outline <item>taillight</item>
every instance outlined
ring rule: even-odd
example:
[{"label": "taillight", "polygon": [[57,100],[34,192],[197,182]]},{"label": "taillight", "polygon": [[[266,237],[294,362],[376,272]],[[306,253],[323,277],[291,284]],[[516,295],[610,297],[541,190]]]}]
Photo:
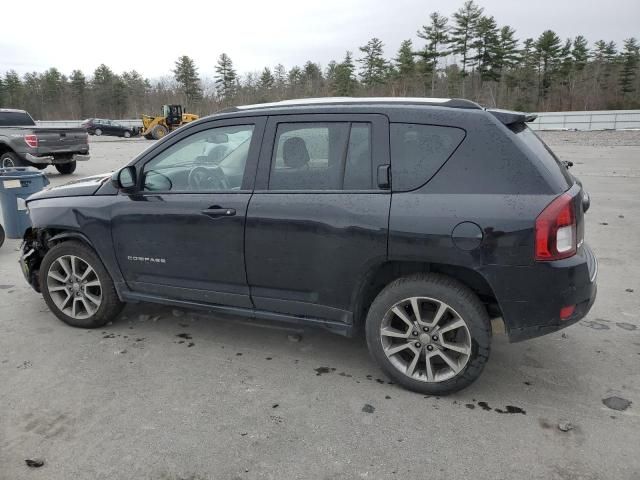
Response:
[{"label": "taillight", "polygon": [[25,142],[29,147],[36,148],[38,147],[38,139],[36,135],[34,134],[26,134],[28,135],[24,135],[24,140]]},{"label": "taillight", "polygon": [[575,255],[577,248],[577,225],[573,199],[569,194],[565,193],[552,201],[538,216],[535,223],[535,260],[540,261],[547,261],[563,259]]}]

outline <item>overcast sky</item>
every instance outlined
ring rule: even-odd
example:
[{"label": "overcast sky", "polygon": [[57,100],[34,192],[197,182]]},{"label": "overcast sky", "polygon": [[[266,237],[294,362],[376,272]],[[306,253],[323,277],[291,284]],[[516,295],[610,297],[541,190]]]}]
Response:
[{"label": "overcast sky", "polygon": [[[119,72],[135,69],[147,77],[154,78],[169,74],[177,57],[184,54],[194,57],[202,77],[213,76],[217,57],[223,52],[230,55],[238,72],[243,73],[282,63],[287,67],[301,65],[308,59],[325,65],[332,59],[341,59],[348,48],[358,57],[358,48],[375,35],[383,40],[388,58],[394,56],[401,41],[411,37],[417,46],[423,44],[415,35],[419,27],[427,22],[429,13],[435,10],[448,16],[462,5],[463,1],[429,0],[258,0],[144,1],[138,0],[76,1],[32,0],[25,2],[5,0],[0,7],[3,19],[0,40],[0,74],[12,68],[21,73],[44,70],[54,65],[67,74],[77,67],[89,74],[102,62]],[[562,38],[584,34],[591,43],[599,39],[612,40],[621,45],[623,39],[632,36],[640,38],[640,0],[480,0],[479,4],[502,25],[509,25],[516,29],[518,38],[537,37],[544,29],[552,29]]]}]

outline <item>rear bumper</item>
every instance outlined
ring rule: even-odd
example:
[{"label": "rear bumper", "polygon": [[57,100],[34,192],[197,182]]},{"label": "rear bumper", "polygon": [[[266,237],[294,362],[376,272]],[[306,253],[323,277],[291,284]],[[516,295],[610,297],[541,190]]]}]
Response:
[{"label": "rear bumper", "polygon": [[37,164],[60,164],[69,163],[73,161],[87,161],[91,158],[89,154],[65,154],[61,156],[48,155],[38,156],[33,155],[29,153],[25,153],[25,159],[30,162]]},{"label": "rear bumper", "polygon": [[[585,243],[576,256],[567,259],[551,262],[541,262],[525,267],[489,267],[487,272],[500,306],[508,335],[511,342],[520,341],[554,332],[572,325],[586,316],[594,303],[597,293],[597,260],[589,247]],[[565,319],[560,319],[560,309],[567,306],[576,306],[573,314]]]}]

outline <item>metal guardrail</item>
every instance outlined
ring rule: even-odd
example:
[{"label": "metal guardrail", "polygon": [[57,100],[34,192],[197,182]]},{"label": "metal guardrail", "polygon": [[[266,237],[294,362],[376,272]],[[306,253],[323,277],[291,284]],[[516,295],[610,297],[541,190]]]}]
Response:
[{"label": "metal guardrail", "polygon": [[580,130],[584,131],[601,130],[613,130],[640,129],[640,110],[614,110],[610,111],[583,111],[561,112],[545,112],[537,113],[538,117],[534,122],[529,123],[532,129],[537,130]]},{"label": "metal guardrail", "polygon": [[[55,120],[47,121],[37,120],[36,123],[38,126],[51,127],[68,127],[73,128],[80,127],[83,120]],[[142,127],[142,121],[139,119],[125,119],[121,120],[112,120],[113,122],[121,124],[128,127]]]},{"label": "metal guardrail", "polygon": [[[543,112],[537,113],[537,119],[529,124],[533,130],[581,130],[585,131],[596,130],[609,130],[640,129],[640,110],[613,110],[609,111],[583,111],[561,112]],[[80,127],[81,120],[60,121],[37,121],[37,125],[55,127]],[[141,128],[142,122],[138,119],[115,120],[115,122],[131,127],[136,126]]]}]

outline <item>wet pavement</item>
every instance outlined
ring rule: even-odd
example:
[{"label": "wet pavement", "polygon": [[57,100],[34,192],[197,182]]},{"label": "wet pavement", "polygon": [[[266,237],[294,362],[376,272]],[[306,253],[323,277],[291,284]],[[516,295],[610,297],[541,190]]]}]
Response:
[{"label": "wet pavement", "polygon": [[[549,137],[551,145],[563,160],[571,160],[593,200],[586,218],[586,239],[599,258],[598,299],[587,319],[563,331],[523,343],[509,344],[504,336],[496,336],[488,365],[480,379],[468,389],[450,397],[431,397],[408,392],[390,382],[369,358],[363,338],[347,339],[323,331],[292,328],[145,304],[128,306],[114,323],[96,330],[73,329],[55,319],[40,296],[24,283],[17,265],[17,241],[8,241],[0,250],[0,480],[35,479],[135,479],[435,478],[592,480],[596,479],[640,479],[640,213],[640,144],[595,146],[563,140],[571,132]],[[152,142],[102,139],[92,142],[93,160],[79,166],[74,178],[115,169]],[[53,171],[48,175],[54,184],[67,180]]]}]

